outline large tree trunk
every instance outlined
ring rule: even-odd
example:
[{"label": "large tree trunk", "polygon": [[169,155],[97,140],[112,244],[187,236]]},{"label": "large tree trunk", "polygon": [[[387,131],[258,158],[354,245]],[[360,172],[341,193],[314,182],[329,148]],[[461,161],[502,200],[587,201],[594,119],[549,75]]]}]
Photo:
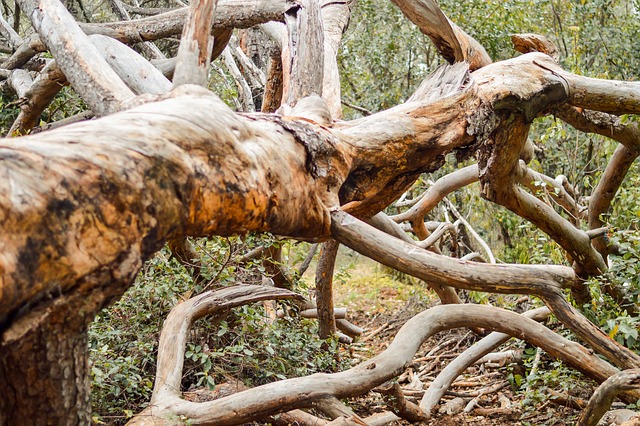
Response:
[{"label": "large tree trunk", "polygon": [[41,304],[39,308],[31,312],[3,334],[0,362],[0,387],[3,391],[0,401],[0,424],[11,425],[60,425],[89,424],[91,420],[90,387],[86,325],[87,316],[81,314],[83,309],[93,309],[89,301],[76,297],[63,297]]}]

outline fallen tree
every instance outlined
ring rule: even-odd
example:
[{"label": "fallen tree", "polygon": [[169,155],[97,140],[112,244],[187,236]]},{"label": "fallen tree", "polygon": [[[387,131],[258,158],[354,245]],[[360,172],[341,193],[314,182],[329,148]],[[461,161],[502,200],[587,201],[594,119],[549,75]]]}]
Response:
[{"label": "fallen tree", "polygon": [[[553,47],[535,36],[521,37],[515,45],[527,54],[493,64],[484,49],[444,15],[433,0],[394,1],[431,40],[449,64],[432,73],[405,104],[353,121],[339,121],[340,94],[335,55],[349,17],[351,2],[247,2],[236,25],[228,2],[193,1],[189,10],[141,20],[107,25],[79,25],[58,0],[18,0],[19,6],[39,35],[24,39],[3,24],[1,33],[14,44],[14,53],[2,63],[8,83],[23,100],[22,113],[12,128],[16,135],[28,133],[61,84],[70,84],[98,118],[0,142],[0,220],[4,232],[0,236],[0,390],[0,423],[71,424],[91,422],[85,329],[98,311],[122,295],[142,266],[168,240],[179,241],[187,236],[231,235],[257,231],[310,241],[325,241],[331,238],[387,265],[427,281],[446,303],[459,302],[454,289],[538,295],[559,319],[594,350],[622,369],[640,368],[640,357],[607,336],[568,303],[561,289],[569,289],[580,304],[590,298],[583,281],[608,269],[600,214],[606,211],[640,145],[638,124],[620,122],[616,115],[640,113],[640,83],[591,79],[564,71],[552,58]],[[529,340],[601,383],[618,370],[581,346],[563,340],[539,324],[510,313],[466,306],[435,308],[415,318],[397,338],[403,356],[392,346],[387,354],[337,375],[294,379],[197,407],[180,399],[180,353],[174,354],[171,379],[160,370],[150,411],[136,418],[136,422],[188,420],[192,424],[234,424],[301,407],[327,395],[341,397],[364,393],[400,373],[424,338],[435,330],[464,326],[485,327]],[[533,223],[564,249],[574,266],[483,264],[434,253],[424,214],[450,190],[478,179],[483,196]],[[602,133],[622,144],[589,201],[587,230],[575,218],[577,202],[559,183],[554,194],[560,205],[575,216],[568,220],[529,188],[534,172],[526,165],[532,156],[526,139],[533,119],[552,113],[583,131]],[[205,87],[212,52],[220,53],[231,37],[228,31],[211,40],[211,28],[254,25],[276,17],[287,25],[267,29],[282,43],[282,68],[281,87],[271,88],[283,101],[278,113],[234,112]],[[449,153],[475,157],[478,162],[432,196],[428,194],[405,214],[390,219],[379,213],[404,193],[422,173],[438,170]],[[178,54],[164,74],[123,43],[148,42],[176,33],[182,16],[187,16]],[[335,331],[330,281],[323,284],[317,312],[325,334]],[[622,289],[611,286],[605,289],[630,311],[635,310]],[[423,244],[406,237],[394,219],[407,222]],[[33,64],[33,55],[46,49],[52,54],[45,66]],[[22,67],[33,66],[39,73],[35,80]],[[253,401],[267,388],[272,399]],[[334,268],[329,257],[325,273]],[[425,320],[427,328],[412,329]],[[438,326],[428,327],[433,315]]]}]

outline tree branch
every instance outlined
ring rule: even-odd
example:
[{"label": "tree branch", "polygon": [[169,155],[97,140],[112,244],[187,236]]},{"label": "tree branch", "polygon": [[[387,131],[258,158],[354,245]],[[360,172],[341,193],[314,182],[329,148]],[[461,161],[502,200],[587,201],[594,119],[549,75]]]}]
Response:
[{"label": "tree branch", "polygon": [[360,395],[400,374],[411,361],[417,350],[427,338],[438,332],[471,324],[506,333],[524,339],[600,382],[618,371],[577,343],[567,340],[534,321],[511,312],[489,306],[471,305],[443,305],[434,307],[417,315],[406,323],[386,350],[379,355],[349,370],[332,374],[316,374],[312,376],[290,379],[264,385],[210,402],[194,403],[180,399],[174,390],[167,390],[161,398],[154,398],[151,406],[136,417],[130,424],[141,425],[172,417],[186,416],[194,424],[205,424],[228,425],[241,424],[283,411],[311,406],[313,402],[329,395],[339,398]]},{"label": "tree branch", "polygon": [[590,399],[587,406],[578,420],[577,426],[596,426],[601,418],[609,408],[617,395],[625,391],[640,388],[640,368],[623,371],[611,376],[598,387]]},{"label": "tree branch", "polygon": [[190,5],[187,21],[183,29],[180,45],[177,56],[177,63],[173,78],[173,86],[177,87],[184,84],[195,84],[203,87],[207,87],[209,66],[211,59],[211,52],[213,45],[213,39],[210,34],[209,30],[212,26],[217,0],[193,0]]},{"label": "tree branch", "polygon": [[30,19],[32,24],[42,38],[69,82],[91,108],[96,115],[105,115],[118,110],[123,102],[133,97],[132,93],[115,73],[80,29],[74,19],[58,0],[43,1],[33,0],[17,0],[21,8]]}]

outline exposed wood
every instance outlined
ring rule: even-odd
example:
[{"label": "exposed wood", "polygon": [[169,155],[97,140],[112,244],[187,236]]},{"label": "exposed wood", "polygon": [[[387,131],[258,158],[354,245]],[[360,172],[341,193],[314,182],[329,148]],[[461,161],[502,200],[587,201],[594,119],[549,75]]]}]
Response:
[{"label": "exposed wood", "polygon": [[242,111],[251,112],[255,112],[256,110],[252,95],[252,91],[244,77],[240,71],[229,49],[225,49],[222,54],[227,69],[236,83],[239,100]]},{"label": "exposed wood", "polygon": [[20,68],[32,59],[38,52],[42,52],[46,50],[46,47],[37,34],[34,34],[23,42],[10,57],[5,59],[2,64],[2,67],[6,69],[13,69]]},{"label": "exposed wood", "polygon": [[552,356],[559,358],[598,381],[603,381],[617,370],[577,343],[567,340],[534,321],[514,313],[493,307],[476,305],[444,305],[434,307],[414,317],[403,326],[387,349],[379,355],[346,371],[330,374],[321,373],[306,377],[290,379],[264,385],[209,402],[195,403],[180,399],[175,390],[167,390],[163,398],[153,398],[153,407],[142,412],[131,424],[141,425],[176,416],[186,416],[194,424],[239,425],[284,410],[311,406],[316,401],[330,395],[340,398],[362,394],[401,373],[410,362],[423,341],[437,332],[473,323],[482,327],[515,335],[537,346],[541,347]]},{"label": "exposed wood", "polygon": [[[121,0],[108,0],[109,4],[116,15],[120,20],[126,21],[131,20],[131,18],[127,10],[126,5],[123,4]],[[138,45],[142,52],[152,59],[165,59],[164,54],[151,42],[144,42]]]},{"label": "exposed wood", "polygon": [[633,369],[620,372],[612,376],[602,383],[596,390],[590,399],[587,406],[578,420],[577,426],[596,426],[598,422],[609,408],[617,395],[627,390],[635,389],[640,389],[640,369]]},{"label": "exposed wood", "polygon": [[8,79],[8,83],[12,90],[16,93],[17,97],[22,99],[26,99],[27,92],[34,82],[32,77],[30,73],[22,69],[17,69],[10,73]]},{"label": "exposed wood", "polygon": [[19,35],[9,24],[4,18],[0,17],[0,32],[7,41],[11,49],[15,51],[23,42],[22,38]]},{"label": "exposed wood", "polygon": [[424,220],[424,216],[429,212],[450,193],[463,187],[478,181],[478,172],[477,163],[455,171],[440,178],[432,185],[428,189],[421,198],[419,202],[406,211],[392,217],[397,223],[405,221],[419,219]]},{"label": "exposed wood", "polygon": [[123,102],[133,97],[133,94],[111,68],[95,47],[91,44],[74,19],[58,0],[41,1],[35,0],[17,0],[21,8],[30,19],[32,24],[56,60],[60,69],[71,84],[90,107],[96,115],[105,115],[118,110]]},{"label": "exposed wood", "polygon": [[543,174],[535,171],[527,166],[522,160],[518,172],[518,178],[521,183],[530,190],[531,193],[544,201],[539,194],[543,194],[557,203],[569,216],[570,220],[574,226],[577,226],[581,217],[581,208],[573,197],[567,192],[562,183]]},{"label": "exposed wood", "polygon": [[163,76],[161,72],[131,48],[114,39],[100,35],[91,35],[89,38],[91,42],[100,52],[106,61],[132,92],[137,95],[144,94],[158,94],[167,93],[172,87],[171,82]]},{"label": "exposed wood", "polygon": [[293,106],[301,99],[313,95],[322,96],[324,64],[324,41],[323,28],[320,7],[320,0],[300,0],[301,8],[289,10],[285,15],[285,21],[287,25],[288,43],[282,50],[283,73],[283,99],[285,104]]},{"label": "exposed wood", "polygon": [[173,86],[177,87],[184,84],[194,84],[205,87],[207,86],[209,65],[211,58],[211,53],[213,45],[213,39],[210,34],[209,28],[211,28],[217,4],[217,0],[192,0],[190,6],[187,21],[184,26],[177,56],[177,60],[176,67],[173,78]]},{"label": "exposed wood", "polygon": [[468,62],[471,70],[476,70],[492,62],[485,50],[478,42],[463,31],[454,23],[449,20],[434,0],[392,0],[402,11],[408,19],[418,26],[421,32],[430,37],[439,52],[449,63],[460,62]]},{"label": "exposed wood", "polygon": [[[186,7],[146,18],[126,21],[98,24],[82,24],[81,28],[88,34],[102,34],[116,39],[127,44],[145,41],[152,41],[181,34],[187,17],[188,9]],[[246,28],[273,20],[282,22],[284,13],[298,6],[295,0],[220,0],[216,9],[216,16],[213,22],[213,28],[223,27],[228,28]]]},{"label": "exposed wood", "polygon": [[385,401],[392,407],[392,411],[400,417],[412,423],[417,423],[426,421],[428,417],[422,409],[405,398],[402,389],[398,383],[394,382],[391,386],[386,386],[378,387],[376,391],[386,396]]},{"label": "exposed wood", "polygon": [[556,62],[559,58],[559,52],[556,46],[548,39],[542,35],[527,33],[523,33],[521,34],[515,34],[511,35],[511,40],[516,50],[521,53],[540,52],[551,56]]},{"label": "exposed wood", "polygon": [[301,299],[301,296],[286,290],[272,287],[245,285],[240,285],[203,293],[174,307],[164,323],[158,350],[157,370],[151,403],[151,407],[159,400],[169,397],[178,397],[181,393],[181,383],[185,351],[190,328],[196,320],[205,316],[210,316],[219,321],[225,317],[231,308],[258,301],[274,299]]},{"label": "exposed wood", "polygon": [[322,245],[315,278],[316,292],[316,299],[318,315],[318,332],[320,339],[325,339],[336,333],[336,319],[334,314],[333,291],[333,278],[336,259],[340,244],[334,240],[330,240]]},{"label": "exposed wood", "polygon": [[40,121],[40,116],[56,95],[67,83],[66,78],[58,66],[56,61],[51,61],[39,74],[35,81],[31,85],[22,95],[25,101],[20,106],[20,113],[12,125],[9,131],[9,136],[22,135],[29,133]]},{"label": "exposed wood", "polygon": [[347,29],[350,19],[352,9],[355,4],[355,0],[341,2],[325,1],[321,9],[321,14],[323,29],[324,54],[323,55],[323,72],[322,95],[327,103],[333,119],[337,120],[342,118],[342,107],[341,102],[340,79],[337,59],[338,51],[343,35]]},{"label": "exposed wood", "polygon": [[275,112],[280,106],[282,102],[283,92],[283,72],[281,56],[279,52],[278,52],[270,57],[267,74],[266,83],[263,99],[262,112]]}]

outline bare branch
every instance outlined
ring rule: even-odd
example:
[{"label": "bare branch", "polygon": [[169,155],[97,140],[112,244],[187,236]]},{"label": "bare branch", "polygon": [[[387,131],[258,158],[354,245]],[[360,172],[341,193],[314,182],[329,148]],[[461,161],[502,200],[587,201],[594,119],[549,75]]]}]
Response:
[{"label": "bare branch", "polygon": [[213,44],[213,39],[210,34],[209,30],[212,26],[217,0],[192,0],[189,10],[187,21],[184,27],[178,52],[176,68],[174,73],[173,82],[174,87],[186,84],[195,84],[206,87],[208,80],[208,72]]},{"label": "bare branch", "polygon": [[402,11],[409,20],[418,26],[425,35],[429,36],[441,55],[450,63],[459,62],[468,62],[471,70],[475,70],[492,62],[485,50],[478,42],[463,31],[454,23],[448,19],[434,0],[392,0]]},{"label": "bare branch", "polygon": [[598,387],[590,399],[587,406],[578,420],[577,426],[596,426],[601,418],[609,408],[617,395],[625,391],[640,388],[640,368],[623,371],[611,376]]},{"label": "bare branch", "polygon": [[204,424],[229,425],[240,424],[282,411],[311,406],[313,402],[329,395],[339,398],[360,395],[400,374],[411,361],[417,350],[426,339],[437,332],[472,324],[523,338],[533,345],[543,348],[546,352],[600,382],[616,373],[616,369],[575,342],[569,341],[534,321],[511,312],[489,306],[471,305],[444,305],[434,307],[414,317],[404,325],[388,348],[381,354],[349,370],[332,374],[319,374],[272,383],[237,393],[211,402],[197,403],[182,400],[174,389],[168,389],[159,397],[154,397],[151,406],[136,417],[130,424],[149,424],[164,418],[185,416],[194,424]]},{"label": "bare branch", "polygon": [[[140,46],[141,51],[146,54],[149,58],[154,59],[165,59],[165,55],[158,48],[158,47],[151,42],[142,42]],[[132,19],[121,0],[107,0],[111,5],[112,9],[117,16],[121,20],[128,21]]]},{"label": "bare branch", "polygon": [[0,16],[0,32],[8,42],[10,47],[15,51],[23,42],[22,38],[18,34],[9,24],[4,18]]},{"label": "bare branch", "polygon": [[[367,220],[367,223],[384,232],[390,235],[400,239],[410,244],[413,244],[422,247],[423,244],[415,241],[408,236],[403,229],[384,213],[380,212],[371,218]],[[448,304],[462,303],[462,302],[455,290],[452,287],[436,283],[430,281],[426,281],[426,284],[436,292],[443,303]]]},{"label": "bare branch", "polygon": [[567,192],[562,183],[550,177],[536,171],[528,167],[521,161],[518,176],[518,180],[534,195],[538,196],[540,191],[555,201],[569,216],[573,225],[577,226],[581,217],[581,209],[571,195]]},{"label": "bare branch", "polygon": [[238,93],[240,100],[240,104],[243,110],[247,112],[254,112],[256,111],[251,89],[246,80],[240,71],[230,50],[230,46],[222,52],[222,56],[225,65],[236,83]]},{"label": "bare branch", "polygon": [[477,164],[474,164],[457,170],[438,179],[434,184],[429,187],[418,203],[406,211],[391,218],[398,223],[406,221],[424,220],[424,216],[429,212],[450,193],[470,184],[478,181],[478,169]]},{"label": "bare branch", "polygon": [[334,239],[366,256],[393,268],[426,281],[470,290],[503,293],[522,293],[536,295],[542,298],[560,321],[611,361],[624,368],[634,368],[640,366],[640,357],[609,337],[571,306],[562,295],[560,288],[572,288],[579,285],[571,268],[551,265],[520,265],[486,264],[464,261],[435,254],[389,236],[378,230],[341,211],[334,211],[332,215],[331,231]]},{"label": "bare branch", "polygon": [[144,58],[132,49],[124,44],[112,38],[100,35],[91,35],[89,38],[103,56],[107,62],[115,72],[134,93],[138,95],[143,94],[160,94],[168,92],[171,88],[171,82],[163,76],[161,72]]},{"label": "bare branch", "polygon": [[35,0],[17,0],[22,9],[29,18],[56,60],[60,68],[71,84],[90,107],[95,114],[100,115],[108,114],[118,110],[123,102],[133,97],[133,94],[111,68],[81,30],[75,20],[58,0],[41,1]]},{"label": "bare branch", "polygon": [[320,7],[320,0],[300,0],[301,7],[297,9],[291,9],[285,15],[285,21],[287,25],[288,43],[282,52],[283,61],[283,99],[285,104],[292,106],[301,99],[313,95],[322,96],[323,85],[324,53],[323,47],[324,41],[323,28]]},{"label": "bare branch", "polygon": [[559,52],[556,46],[550,40],[543,36],[529,33],[525,33],[521,34],[514,34],[510,36],[515,49],[519,52],[524,54],[532,52],[540,52],[550,56],[557,61],[559,57]]},{"label": "bare branch", "polygon": [[333,298],[333,277],[336,259],[340,244],[334,240],[330,240],[322,245],[315,278],[316,290],[316,301],[318,308],[318,322],[319,328],[318,332],[321,339],[325,339],[335,333],[336,329]]},{"label": "bare branch", "polygon": [[239,285],[203,293],[174,307],[164,323],[158,350],[157,370],[151,405],[163,397],[180,395],[184,355],[190,328],[196,320],[205,316],[212,316],[220,321],[227,314],[229,309],[258,301],[276,299],[302,299],[302,297],[287,290],[271,287],[248,285]]},{"label": "bare branch", "polygon": [[[81,24],[81,28],[88,34],[102,34],[116,39],[127,44],[145,41],[152,41],[181,34],[188,14],[188,8],[183,8],[146,18],[119,22],[95,24]],[[293,8],[299,7],[295,0],[219,0],[212,28],[246,28],[266,22],[283,20],[283,14]]]},{"label": "bare branch", "polygon": [[49,63],[42,71],[24,94],[25,103],[22,104],[20,113],[12,125],[9,131],[9,136],[22,135],[27,134],[31,129],[39,123],[40,116],[56,95],[67,83],[66,78],[59,68],[55,60]]},{"label": "bare branch", "polygon": [[[493,332],[476,343],[458,356],[441,371],[425,392],[420,403],[420,407],[426,414],[431,414],[433,410],[447,390],[460,374],[484,356],[488,354],[507,341],[511,338],[508,334]],[[545,307],[532,310],[524,313],[523,316],[537,321],[543,321],[549,316],[550,312],[548,308]]]}]

